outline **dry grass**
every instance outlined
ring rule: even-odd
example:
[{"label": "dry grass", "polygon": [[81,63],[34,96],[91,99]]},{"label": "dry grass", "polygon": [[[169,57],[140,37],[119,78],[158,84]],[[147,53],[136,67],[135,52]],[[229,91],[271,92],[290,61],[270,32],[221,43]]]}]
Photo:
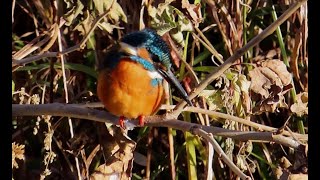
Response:
[{"label": "dry grass", "polygon": [[[100,1],[96,0],[78,1],[14,0],[13,4],[12,45],[13,104],[46,104],[55,102],[79,104],[98,101],[96,94],[96,65],[104,55],[124,34],[146,27],[154,28],[162,35],[171,47],[174,60],[176,74],[190,92],[210,74],[278,18],[296,1],[292,0],[281,0],[274,4],[269,1],[242,1],[212,0],[189,2],[185,0],[163,3],[159,1]],[[122,135],[118,128],[101,123],[66,117],[45,116],[23,117],[12,117],[13,134],[12,139],[13,155],[12,164],[14,179],[75,179],[79,177],[92,179],[107,178],[119,172],[122,178],[141,179],[146,176],[152,179],[204,179],[209,176],[218,179],[238,179],[233,170],[221,160],[217,153],[210,160],[211,149],[208,142],[204,139],[189,133],[166,128],[137,128],[129,132],[131,140]],[[247,51],[216,79],[208,84],[194,100],[196,108],[224,113],[225,117],[203,112],[179,112],[179,119],[190,122],[244,132],[257,130],[253,123],[269,128],[276,128],[279,133],[285,132],[287,136],[306,146],[309,141],[296,138],[295,134],[308,134],[308,56],[307,45],[308,33],[307,4],[305,3],[290,16],[275,32]],[[241,141],[216,135],[215,139],[229,158],[244,174],[254,179],[277,179],[281,177],[308,174],[307,149],[292,149],[279,144],[259,141]],[[169,100],[177,104],[176,92],[174,90]],[[234,121],[233,116],[249,122],[245,123]],[[208,163],[212,161],[213,174]],[[289,77],[289,82],[283,80]]]}]

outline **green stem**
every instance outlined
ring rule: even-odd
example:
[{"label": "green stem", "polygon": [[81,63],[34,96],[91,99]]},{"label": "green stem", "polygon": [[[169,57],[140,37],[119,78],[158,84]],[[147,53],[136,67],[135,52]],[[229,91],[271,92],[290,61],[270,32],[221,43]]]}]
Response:
[{"label": "green stem", "polygon": [[[189,132],[185,132],[184,135],[185,135],[186,147],[187,158],[188,174],[188,179],[197,180],[197,165],[195,145],[194,143],[195,135],[194,135]],[[185,121],[190,122],[191,122],[190,112],[183,112],[184,117]]]},{"label": "green stem", "polygon": [[297,119],[295,120],[297,120],[297,124],[298,130],[300,134],[305,134],[305,130],[303,122],[303,120],[299,118]]},{"label": "green stem", "polygon": [[[191,33],[187,32],[185,40],[185,44],[183,54],[183,58],[182,56],[183,60],[185,60],[186,62],[187,56],[188,44],[189,34]],[[180,63],[180,67],[179,80],[181,81],[183,79],[185,72],[185,65],[184,63]]]},{"label": "green stem", "polygon": [[[290,66],[288,60],[287,54],[285,48],[283,37],[281,31],[280,27],[279,25],[276,29],[276,32],[279,44],[281,50],[281,54],[283,59],[284,64],[289,68]],[[291,83],[293,87],[290,91],[290,92],[293,102],[296,102],[296,94],[295,87],[293,81]],[[274,5],[272,5],[272,9],[271,13],[273,20],[274,21],[278,20],[277,19],[277,16]]]},{"label": "green stem", "polygon": [[[278,37],[279,44],[281,51],[281,52],[283,59],[284,62],[287,67],[291,67],[289,65],[287,54],[286,52],[284,43],[283,38],[280,27],[279,25],[276,29],[277,39]],[[277,15],[275,10],[274,5],[272,5],[272,9],[271,14],[274,22],[275,21],[277,20]]]},{"label": "green stem", "polygon": [[[247,7],[245,6],[243,6],[242,14],[243,16],[243,22],[242,20],[243,24],[243,44],[247,44],[247,27],[246,23],[247,13]],[[249,56],[249,51],[245,53],[244,56],[244,62],[247,63],[250,55]],[[245,1],[244,3],[246,3]]]},{"label": "green stem", "polygon": [[[247,32],[248,30],[246,22],[248,9],[247,10],[247,6],[243,6],[242,14],[243,16],[243,43],[244,45],[247,44],[248,40]],[[252,57],[252,48],[250,48],[244,55],[244,63],[248,63],[249,61]],[[248,71],[249,71],[253,68],[252,65],[247,65]],[[246,3],[245,1],[244,3]]]}]

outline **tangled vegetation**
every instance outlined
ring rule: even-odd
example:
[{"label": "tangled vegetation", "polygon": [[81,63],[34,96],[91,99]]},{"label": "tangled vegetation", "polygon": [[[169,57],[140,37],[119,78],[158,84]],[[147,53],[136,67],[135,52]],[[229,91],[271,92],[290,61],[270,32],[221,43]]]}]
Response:
[{"label": "tangled vegetation", "polygon": [[[290,0],[268,1],[252,0],[238,1],[216,0],[193,1],[183,0],[148,1],[102,0],[13,0],[12,39],[12,98],[13,110],[12,159],[13,179],[109,179],[115,176],[122,179],[236,179],[240,178],[263,179],[297,178],[307,179],[308,167],[307,163],[308,143],[308,31],[307,4],[306,0]],[[114,125],[115,118],[106,112],[98,100],[96,92],[97,64],[124,34],[145,28],[152,28],[160,34],[171,48],[175,74],[193,99],[194,107],[185,107],[173,89],[158,114],[163,116],[147,117],[147,126],[125,131]]]}]

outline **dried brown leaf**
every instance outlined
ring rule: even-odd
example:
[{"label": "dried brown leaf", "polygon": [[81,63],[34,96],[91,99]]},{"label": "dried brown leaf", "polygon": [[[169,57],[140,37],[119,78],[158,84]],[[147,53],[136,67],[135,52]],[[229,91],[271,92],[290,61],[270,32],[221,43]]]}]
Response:
[{"label": "dried brown leaf", "polygon": [[106,10],[109,10],[108,16],[110,20],[111,19],[115,21],[113,22],[116,24],[118,24],[121,19],[123,22],[127,22],[127,18],[126,15],[123,10],[119,3],[117,1],[103,0],[93,0],[95,7],[99,14],[103,14]]},{"label": "dried brown leaf", "polygon": [[124,134],[123,134],[119,128],[107,127],[98,126],[98,130],[100,135],[100,142],[103,148],[103,153],[105,154],[106,160],[105,164],[100,165],[95,171],[91,174],[90,179],[130,179],[132,173],[133,153],[135,149],[136,143]]},{"label": "dried brown leaf", "polygon": [[308,93],[306,92],[302,92],[304,93],[300,93],[295,97],[297,98],[297,102],[292,105],[291,106],[290,108],[291,112],[295,113],[296,115],[300,117],[306,114],[307,116],[308,114]]},{"label": "dried brown leaf", "polygon": [[263,98],[265,98],[269,97],[269,94],[268,89],[270,88],[271,84],[270,80],[267,78],[261,73],[259,68],[255,68],[249,72],[249,75],[251,79],[251,84],[250,89],[254,92],[258,94],[262,95]]},{"label": "dried brown leaf", "polygon": [[280,160],[280,162],[282,167],[288,169],[291,165],[292,167],[292,164],[284,155]]},{"label": "dried brown leaf", "polygon": [[[115,21],[115,24],[118,24],[120,20],[121,20],[126,23],[127,23],[127,17],[119,3],[115,1],[113,4],[113,5],[110,10],[110,13],[108,15],[109,18]],[[104,2],[113,2],[108,0],[106,1]]]},{"label": "dried brown leaf", "polygon": [[94,20],[90,15],[88,11],[85,11],[84,14],[84,19],[73,29],[79,31],[81,35],[85,36],[90,30],[92,24]]},{"label": "dried brown leaf", "polygon": [[234,87],[233,97],[237,111],[240,116],[244,116],[246,112],[247,113],[251,112],[251,100],[249,96],[249,90],[251,83],[251,81],[248,81],[245,75],[239,74],[235,74],[235,75],[232,81],[231,82],[233,89]]},{"label": "dried brown leaf", "polygon": [[262,61],[261,65],[248,72],[252,82],[250,88],[254,93],[260,95],[254,98],[258,102],[254,108],[254,113],[269,112],[275,112],[279,108],[289,108],[285,101],[285,99],[283,95],[287,92],[292,88],[291,83],[292,78],[285,65],[282,61],[278,60],[267,60],[263,62]]},{"label": "dried brown leaf", "polygon": [[280,56],[281,52],[280,48],[275,48],[277,49],[273,49],[269,51],[268,51],[265,53],[258,55],[251,60],[254,62],[260,62],[264,60],[279,59],[281,55]]},{"label": "dried brown leaf", "polygon": [[[97,10],[99,14],[102,14],[104,12],[105,4],[103,0],[93,0],[94,5],[96,10]],[[106,1],[106,7],[107,5],[108,2],[112,3],[112,1]],[[107,6],[110,7],[110,6],[111,5]]]},{"label": "dried brown leaf", "polygon": [[25,158],[24,154],[25,150],[24,151],[25,145],[21,145],[17,144],[14,142],[12,144],[12,169],[14,168],[18,169],[16,168],[19,168],[18,164],[16,160],[18,159],[20,160],[24,160]]},{"label": "dried brown leaf", "polygon": [[282,61],[278,60],[267,60],[269,61],[262,62],[262,66],[268,67],[269,68],[277,74],[281,80],[283,85],[285,86],[291,83],[292,78],[290,73],[288,71],[285,64]]},{"label": "dried brown leaf", "polygon": [[277,112],[275,111],[279,108],[284,108],[288,109],[288,105],[286,103],[283,95],[275,95],[275,96],[270,98],[259,101],[255,107],[253,108],[253,112],[256,112],[254,113],[258,114],[262,112]]},{"label": "dried brown leaf", "polygon": [[121,164],[122,163],[118,162],[119,165],[115,165],[118,163],[116,161],[115,164],[113,166],[105,165],[107,164],[100,165],[90,177],[90,180],[98,180],[103,179],[107,180],[112,179],[120,179],[121,169]]},{"label": "dried brown leaf", "polygon": [[199,25],[199,23],[201,23],[203,19],[202,16],[201,9],[201,5],[200,3],[195,5],[196,4],[190,4],[188,0],[183,0],[181,1],[182,5],[182,8],[185,8],[189,14],[191,18],[191,19],[194,23],[194,24],[197,28]]},{"label": "dried brown leaf", "polygon": [[65,0],[65,3],[67,3],[67,6],[71,8],[71,10],[70,8],[66,14],[64,14],[64,18],[66,21],[65,25],[69,26],[73,23],[74,19],[75,21],[79,15],[83,13],[84,6],[80,0],[76,0],[78,1],[75,3],[68,0]]},{"label": "dried brown leaf", "polygon": [[282,169],[279,165],[274,171],[275,175],[276,175],[277,179],[281,179],[279,178],[282,177],[284,173],[283,167]]},{"label": "dried brown leaf", "polygon": [[[277,87],[282,87],[282,83],[280,79],[274,71],[267,67],[262,67],[261,66],[260,71],[265,77],[269,79],[271,84],[274,85],[279,86]],[[271,88],[271,86],[268,87]]]},{"label": "dried brown leaf", "polygon": [[246,164],[246,160],[244,156],[242,156],[238,155],[237,157],[236,155],[236,162],[237,168],[238,166],[241,170],[245,171],[249,169],[248,168]]},{"label": "dried brown leaf", "polygon": [[308,180],[308,175],[306,174],[293,174],[289,175],[289,176],[288,180]]}]

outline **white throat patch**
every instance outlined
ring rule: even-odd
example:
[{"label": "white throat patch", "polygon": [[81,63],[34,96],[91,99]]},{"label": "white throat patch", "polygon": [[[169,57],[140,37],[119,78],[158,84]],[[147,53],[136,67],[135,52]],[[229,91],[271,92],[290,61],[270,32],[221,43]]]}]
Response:
[{"label": "white throat patch", "polygon": [[148,70],[148,74],[151,78],[152,79],[163,79],[163,77],[156,71],[151,71],[153,72],[149,71]]}]

